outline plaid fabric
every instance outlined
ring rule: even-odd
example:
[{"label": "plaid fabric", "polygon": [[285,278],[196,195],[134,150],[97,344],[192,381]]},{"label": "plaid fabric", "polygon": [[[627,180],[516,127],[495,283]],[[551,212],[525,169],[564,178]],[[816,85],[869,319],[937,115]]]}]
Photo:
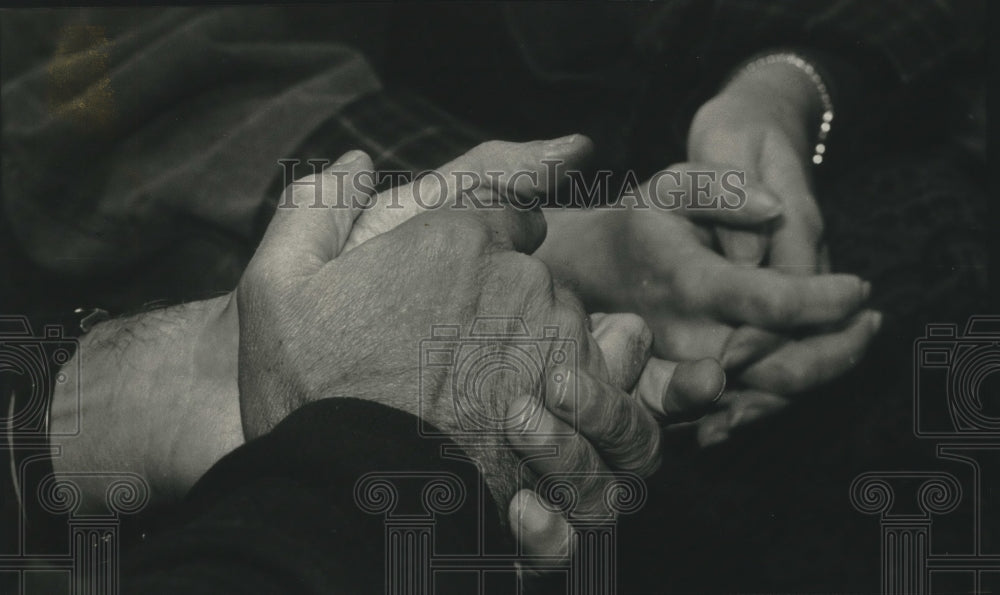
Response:
[{"label": "plaid fabric", "polygon": [[399,90],[384,90],[363,97],[347,106],[322,124],[303,144],[296,152],[300,159],[319,158],[332,158],[349,150],[360,149],[369,153],[377,170],[406,171],[414,174],[437,167],[457,157],[488,138],[485,133],[467,123],[458,120],[417,95]]}]

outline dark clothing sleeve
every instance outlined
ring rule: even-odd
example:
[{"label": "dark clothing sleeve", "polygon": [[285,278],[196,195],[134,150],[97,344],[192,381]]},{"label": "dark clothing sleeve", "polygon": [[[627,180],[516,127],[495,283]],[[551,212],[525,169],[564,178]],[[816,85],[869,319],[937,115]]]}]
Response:
[{"label": "dark clothing sleeve", "polygon": [[[872,127],[880,127],[890,120],[903,121],[911,129],[917,121],[924,128],[950,121],[939,113],[949,102],[936,94],[946,81],[953,82],[970,73],[982,72],[983,64],[977,61],[986,43],[982,24],[986,6],[981,0],[891,0],[872,2],[865,0],[719,0],[709,3],[675,0],[657,8],[643,23],[637,23],[636,49],[654,80],[658,80],[653,98],[680,92],[679,107],[671,126],[676,140],[683,144],[694,111],[719,90],[721,84],[748,59],[760,53],[784,49],[797,52],[816,65],[831,92],[836,118],[828,144],[835,159],[841,146],[854,146],[860,135],[872,136]],[[695,81],[691,86],[677,85],[677,79]]]},{"label": "dark clothing sleeve", "polygon": [[[436,517],[435,552],[474,554],[478,545],[476,498],[472,496],[478,479],[475,467],[440,457],[441,442],[419,437],[417,418],[400,411],[365,401],[350,399],[326,399],[304,406],[282,421],[273,431],[238,448],[211,468],[188,494],[176,527],[155,537],[124,558],[122,593],[382,593],[386,589],[384,548],[386,516],[361,509],[364,503],[384,503],[387,492],[355,493],[357,481],[368,474],[388,474],[399,487],[396,504],[385,511],[392,515],[419,514],[427,501],[422,489],[408,489],[407,478],[448,477],[460,479],[465,487],[465,502],[456,511]],[[486,526],[496,528],[496,511],[488,504]]]}]

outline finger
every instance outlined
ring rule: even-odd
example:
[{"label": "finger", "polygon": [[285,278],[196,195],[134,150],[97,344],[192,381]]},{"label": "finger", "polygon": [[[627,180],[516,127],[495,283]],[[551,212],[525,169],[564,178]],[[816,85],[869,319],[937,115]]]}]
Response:
[{"label": "finger", "polygon": [[665,423],[675,423],[696,418],[710,408],[723,392],[726,380],[725,374],[717,361],[711,358],[675,363],[654,358],[649,360],[634,391],[634,395]]},{"label": "finger", "polygon": [[721,443],[729,439],[732,432],[776,413],[785,408],[789,403],[788,398],[765,392],[745,389],[736,391],[728,391],[719,402],[720,410],[709,414],[698,421],[696,435],[698,443],[702,448]]},{"label": "finger", "polygon": [[715,223],[738,227],[758,226],[781,216],[783,209],[781,202],[771,193],[758,184],[749,183],[744,171],[707,164],[680,163],[656,173],[640,188],[640,192],[654,208],[665,210],[699,221]]},{"label": "finger", "polygon": [[728,410],[724,410],[707,414],[696,422],[696,439],[699,446],[705,448],[725,442],[729,437],[729,429],[727,421]]},{"label": "finger", "polygon": [[809,337],[798,341],[791,342],[748,368],[740,376],[742,381],[755,388],[784,395],[802,392],[836,378],[856,365],[862,358],[870,342],[881,326],[881,313],[868,310],[853,316],[844,330]]},{"label": "finger", "polygon": [[715,231],[723,254],[734,264],[748,266],[756,266],[760,265],[766,254],[770,238],[762,232],[717,227]]},{"label": "finger", "polygon": [[725,346],[734,332],[734,327],[699,316],[684,317],[671,316],[664,319],[654,319],[657,328],[654,333],[653,356],[676,362],[702,359],[707,357],[719,359],[723,355]]},{"label": "finger", "polygon": [[818,254],[820,238],[814,226],[796,216],[788,215],[775,230],[771,244],[769,265],[779,271],[787,274],[798,275],[808,275],[815,274],[818,270]]},{"label": "finger", "polygon": [[820,248],[818,270],[822,274],[829,274],[832,269],[829,250],[829,246],[827,243],[823,242]]},{"label": "finger", "polygon": [[569,558],[572,529],[564,516],[542,503],[540,496],[533,491],[525,489],[516,493],[510,503],[508,510],[508,519],[515,538],[521,548],[521,559],[529,569],[544,561],[535,558],[555,558],[555,562]]},{"label": "finger", "polygon": [[870,285],[853,275],[840,274],[830,275],[794,276],[769,269],[736,267],[725,262],[721,257],[709,255],[706,262],[694,270],[685,290],[697,300],[705,300],[709,309],[730,322],[772,329],[779,329],[836,323],[857,311],[870,294]]},{"label": "finger", "polygon": [[746,426],[763,419],[784,409],[789,405],[790,401],[787,397],[763,391],[744,389],[739,391],[734,391],[732,399],[727,403],[726,418],[727,431],[731,433],[738,428]]},{"label": "finger", "polygon": [[641,317],[633,314],[591,314],[592,334],[604,356],[609,376],[609,383],[613,386],[625,391],[631,390],[637,381],[649,357],[653,338],[652,332]]},{"label": "finger", "polygon": [[466,216],[476,220],[483,224],[490,234],[492,246],[497,250],[511,250],[529,255],[536,251],[543,243],[547,233],[547,224],[541,209],[537,208],[526,210],[505,207],[500,209],[476,209]]},{"label": "finger", "polygon": [[408,184],[378,193],[372,205],[361,218],[346,247],[349,250],[423,212],[453,207],[459,202],[465,209],[494,208],[500,204],[495,197],[523,208],[537,197],[553,191],[565,178],[565,170],[581,167],[593,151],[592,142],[581,134],[558,139],[520,143],[492,141],[481,144],[461,156]]},{"label": "finger", "polygon": [[[509,201],[521,201],[539,197],[552,192],[567,179],[567,170],[581,168],[593,153],[593,142],[587,137],[579,133],[559,138],[521,143],[501,141],[491,141],[483,143],[460,157],[450,164],[449,171],[465,171],[479,173],[488,181],[488,185]],[[457,184],[449,187],[457,196],[459,188],[457,177],[451,176]]]},{"label": "finger", "polygon": [[[512,411],[518,412],[508,423],[506,430],[507,441],[518,455],[527,460],[528,468],[540,478],[554,473],[566,478],[574,487],[580,498],[572,512],[584,515],[610,515],[603,497],[605,487],[610,479],[610,472],[589,441],[552,413],[542,404],[527,396],[514,399],[511,403]],[[552,456],[538,457],[538,451],[550,448],[556,453]]]},{"label": "finger", "polygon": [[450,210],[426,212],[403,223],[399,228],[418,236],[426,232],[442,232],[446,242],[465,242],[484,254],[502,251],[514,251],[531,255],[545,240],[547,228],[545,219],[541,209],[524,210],[508,208],[466,211]]},{"label": "finger", "polygon": [[370,200],[371,191],[366,187],[365,174],[374,168],[370,159],[363,151],[351,151],[342,156],[321,174],[312,175],[292,183],[286,190],[254,257],[259,263],[265,262],[275,270],[299,274],[314,272],[341,252],[349,236],[354,221]]},{"label": "finger", "polygon": [[777,143],[765,153],[761,163],[761,179],[781,200],[785,208],[785,215],[775,231],[771,248],[770,265],[791,274],[814,274],[817,270],[819,245],[822,238],[822,218],[811,189],[810,170],[795,148],[786,143]]},{"label": "finger", "polygon": [[743,326],[736,329],[730,337],[723,350],[721,361],[723,368],[727,370],[744,367],[773,352],[789,341],[788,337],[750,326]]},{"label": "finger", "polygon": [[643,476],[651,475],[661,463],[659,427],[649,411],[624,391],[600,380],[583,371],[562,365],[553,367],[546,372],[545,407],[569,428],[575,428],[593,446],[604,461],[614,469],[631,471]]}]

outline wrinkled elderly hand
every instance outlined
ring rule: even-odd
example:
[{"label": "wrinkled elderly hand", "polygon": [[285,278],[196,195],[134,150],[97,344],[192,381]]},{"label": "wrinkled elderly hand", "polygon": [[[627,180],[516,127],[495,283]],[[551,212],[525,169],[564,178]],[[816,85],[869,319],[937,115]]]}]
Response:
[{"label": "wrinkled elderly hand", "polygon": [[[675,363],[650,357],[651,332],[637,315],[592,315],[592,336],[606,364],[606,373],[587,374],[563,365],[550,369],[541,401],[523,396],[515,408],[525,411],[533,431],[509,431],[508,440],[523,459],[524,485],[529,487],[536,478],[558,473],[572,478],[581,497],[575,513],[600,514],[610,469],[646,474],[653,468],[634,457],[645,452],[646,428],[636,432],[636,420],[646,419],[645,414],[635,415],[636,400],[645,404],[650,412],[662,417],[689,409],[702,410],[720,395],[725,382],[719,365],[711,360]],[[541,167],[543,160],[558,159],[571,168],[590,152],[587,138],[574,136],[545,143],[487,143],[439,169],[444,177],[428,178],[379,195],[356,222],[345,247],[345,254],[427,210],[420,205],[441,205],[441,192],[453,198],[470,189],[456,173],[471,174],[473,179],[482,179],[486,172],[504,172],[504,176],[494,179],[494,191],[503,196],[526,198],[553,191],[560,181],[547,178],[553,170]],[[571,529],[566,519],[530,490],[523,490],[510,502],[509,521],[526,554],[568,557]],[[575,427],[586,440],[559,430],[565,425]],[[554,457],[537,456],[547,448],[556,448]],[[595,449],[604,462],[594,460]],[[632,398],[622,398],[629,391]]]},{"label": "wrinkled elderly hand", "polygon": [[[52,419],[56,434],[74,426],[82,414],[82,429],[56,463],[57,471],[128,469],[142,473],[151,482],[153,502],[163,505],[182,496],[209,466],[244,441],[237,376],[240,319],[236,294],[105,322],[82,339],[83,371],[90,379],[81,412],[72,391],[55,391]],[[645,417],[620,398],[627,391],[655,405],[659,400],[712,400],[723,386],[719,367],[676,365],[654,359],[647,361],[649,331],[633,317],[614,316],[595,326],[596,343],[601,346],[607,373],[600,383],[582,385],[580,418],[598,446],[608,450],[597,457],[578,447],[568,461],[579,461],[578,468],[596,460],[643,472],[655,466],[653,424],[647,432],[638,431],[623,445],[614,438]],[[307,277],[297,271],[320,268],[336,255],[357,211],[346,209],[282,210],[274,225],[285,226],[277,236],[273,230],[267,255],[272,266],[257,270],[266,295],[274,295]],[[561,147],[539,142],[520,145],[488,143],[441,169],[466,171],[476,164],[508,170],[532,166],[544,177],[547,170],[539,165],[546,154],[568,159],[585,155],[589,144],[584,139]],[[371,334],[364,342],[339,342],[340,335],[325,336],[316,351],[296,363],[316,366],[311,375],[330,374],[332,383],[349,368],[337,365],[331,345],[341,349],[369,347],[384,335]],[[369,245],[375,225],[386,216],[372,206],[353,231],[368,235],[353,245],[382,249],[381,258],[392,260],[401,247],[380,242]],[[365,309],[361,303],[337,303],[338,280],[334,279],[312,307],[328,306],[331,317]],[[240,365],[254,360],[267,367],[262,373],[277,373],[266,349],[242,355]],[[284,304],[303,308],[296,317],[287,317],[294,325],[308,324],[308,306],[294,297]],[[290,196],[314,204],[314,187],[299,183]],[[413,297],[388,292],[364,297],[373,304]],[[266,415],[279,414],[296,403],[259,403]],[[403,303],[398,312],[364,312],[369,317],[380,316],[385,325],[412,305]],[[418,361],[418,345],[413,341],[408,347],[409,363]],[[104,493],[99,487],[84,496],[99,503]],[[364,272],[376,277],[382,265],[374,263]],[[601,391],[606,383],[616,387],[608,399]],[[319,186],[323,191],[337,193],[337,183]],[[319,196],[328,205],[336,204],[336,196]],[[384,384],[395,384],[394,374],[384,374]],[[440,294],[453,282],[449,277],[438,288]],[[413,193],[412,184],[400,188],[402,194]],[[389,199],[385,193],[375,198],[378,205]],[[539,263],[533,263],[535,276],[542,277]],[[317,361],[331,357],[328,369]],[[429,308],[435,305],[425,300],[416,305]],[[430,334],[430,327],[419,329],[424,338]],[[244,311],[242,323],[252,324]],[[444,241],[437,248],[443,251],[449,247]],[[580,379],[590,374],[581,367]]]},{"label": "wrinkled elderly hand", "polygon": [[[325,204],[356,205],[350,209],[279,208],[237,291],[240,323],[240,397],[244,431],[248,438],[264,433],[287,414],[312,399],[347,396],[369,399],[414,413],[457,438],[479,460],[496,499],[505,503],[513,493],[518,474],[514,454],[495,447],[480,449],[483,433],[519,433],[519,451],[556,446],[555,458],[534,459],[528,470],[537,475],[552,469],[581,471],[581,493],[597,494],[587,473],[611,467],[647,474],[658,465],[658,427],[650,414],[622,389],[610,384],[613,369],[589,331],[587,317],[572,295],[554,284],[544,264],[528,255],[544,240],[544,219],[537,209],[446,208],[422,213],[379,235],[361,241],[342,254],[353,219],[370,199],[364,188],[347,186],[348,197],[334,195],[342,184],[322,184]],[[538,351],[540,375],[509,373],[485,375],[473,395],[460,367],[419,367],[419,346],[436,325],[452,325],[463,332],[492,317],[522,321]],[[490,359],[516,358],[525,338],[502,336],[515,328],[504,322],[483,345]],[[627,383],[663,396],[674,373],[653,367],[654,373],[643,381],[638,373]],[[360,154],[320,175],[331,181],[345,171],[347,181],[372,168],[369,159]],[[441,170],[467,168],[480,172],[498,145],[487,144]],[[472,204],[490,203],[514,189],[484,183],[468,190]],[[293,204],[313,204],[315,187],[300,183],[291,188]],[[485,427],[469,433],[463,411],[469,407]],[[561,345],[573,344],[577,362],[560,360]],[[648,355],[648,349],[629,352],[628,360],[644,364]],[[560,341],[540,340],[546,328],[558,329]],[[498,154],[517,155],[514,145],[505,147]],[[701,399],[712,400],[722,388],[718,381],[712,394]],[[544,155],[546,144],[531,147]]]}]

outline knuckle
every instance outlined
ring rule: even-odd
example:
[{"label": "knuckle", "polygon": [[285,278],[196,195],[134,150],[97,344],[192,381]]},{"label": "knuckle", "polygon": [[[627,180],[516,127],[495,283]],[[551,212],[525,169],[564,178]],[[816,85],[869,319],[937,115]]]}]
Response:
[{"label": "knuckle", "polygon": [[676,361],[686,359],[690,359],[692,355],[692,350],[690,347],[692,343],[686,331],[679,329],[668,329],[656,337],[655,351],[657,356],[663,358]]},{"label": "knuckle", "polygon": [[798,392],[807,373],[800,366],[796,365],[788,358],[779,358],[772,365],[770,372],[777,390],[774,392],[785,393],[791,393]]},{"label": "knuckle", "polygon": [[238,294],[238,299],[260,304],[277,299],[287,281],[278,268],[271,265],[266,259],[253,258],[244,271],[237,286]]},{"label": "knuckle", "polygon": [[488,226],[481,220],[473,216],[463,214],[443,213],[433,213],[420,216],[414,220],[421,219],[418,223],[420,229],[427,231],[440,247],[447,250],[456,250],[463,254],[479,254],[485,252],[493,242],[492,234]]},{"label": "knuckle", "polygon": [[780,294],[772,295],[761,295],[760,294],[752,296],[753,307],[761,313],[761,315],[771,321],[776,321],[786,319],[789,311],[787,302],[788,298],[784,295]]},{"label": "knuckle", "polygon": [[265,284],[266,280],[265,270],[265,266],[259,258],[253,258],[244,270],[238,283],[239,291],[244,292],[251,292],[256,291]]},{"label": "knuckle", "polygon": [[540,260],[531,256],[527,256],[521,265],[523,276],[528,283],[534,286],[545,287],[551,287],[553,282],[551,273],[546,265]]},{"label": "knuckle", "polygon": [[644,350],[649,348],[653,340],[653,333],[643,317],[633,313],[623,313],[619,315],[619,323],[623,329],[634,342],[637,350]]},{"label": "knuckle", "polygon": [[519,253],[506,253],[503,261],[504,277],[512,286],[531,293],[551,294],[554,290],[554,283],[552,275],[547,266],[540,259]]},{"label": "knuckle", "polygon": [[703,267],[694,267],[682,266],[670,272],[667,281],[674,289],[674,297],[678,305],[685,311],[692,311],[698,308],[705,280],[704,277],[707,273]]},{"label": "knuckle", "polygon": [[779,323],[794,319],[800,309],[801,303],[798,292],[785,292],[772,295],[758,295],[754,298],[757,303],[757,307],[763,316],[772,322]]}]

